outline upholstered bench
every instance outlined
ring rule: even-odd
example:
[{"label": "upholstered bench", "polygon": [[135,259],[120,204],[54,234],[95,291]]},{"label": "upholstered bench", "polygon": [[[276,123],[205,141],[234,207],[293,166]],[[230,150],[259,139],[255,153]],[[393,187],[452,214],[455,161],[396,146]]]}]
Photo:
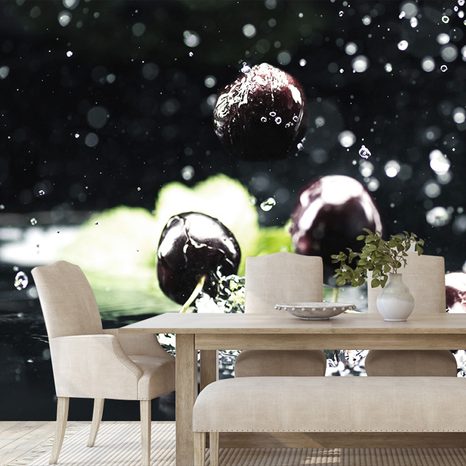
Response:
[{"label": "upholstered bench", "polygon": [[466,379],[451,377],[246,377],[218,381],[208,385],[199,395],[193,408],[193,425],[195,449],[194,466],[204,466],[205,444],[205,433],[210,432],[210,466],[218,466],[218,432],[466,432]]}]

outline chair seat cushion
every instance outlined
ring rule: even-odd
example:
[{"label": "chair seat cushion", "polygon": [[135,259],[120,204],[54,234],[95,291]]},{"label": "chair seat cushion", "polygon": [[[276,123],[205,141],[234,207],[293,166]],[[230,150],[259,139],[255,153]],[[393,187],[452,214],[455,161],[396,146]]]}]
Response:
[{"label": "chair seat cushion", "polygon": [[236,361],[235,368],[235,377],[266,376],[321,376],[325,375],[326,367],[326,359],[323,351],[311,350],[246,350],[241,352]]},{"label": "chair seat cushion", "polygon": [[369,376],[448,376],[455,377],[457,374],[457,363],[453,354],[447,350],[425,350],[421,351],[387,350],[371,350],[366,357],[365,364],[366,371]]},{"label": "chair seat cushion", "polygon": [[210,384],[198,395],[193,412],[193,430],[197,432],[466,432],[466,379],[454,377],[348,377],[250,377],[221,380]]},{"label": "chair seat cushion", "polygon": [[149,400],[170,392],[175,389],[175,359],[168,355],[159,357],[150,355],[129,355],[129,358],[144,372],[138,383],[138,400]]}]

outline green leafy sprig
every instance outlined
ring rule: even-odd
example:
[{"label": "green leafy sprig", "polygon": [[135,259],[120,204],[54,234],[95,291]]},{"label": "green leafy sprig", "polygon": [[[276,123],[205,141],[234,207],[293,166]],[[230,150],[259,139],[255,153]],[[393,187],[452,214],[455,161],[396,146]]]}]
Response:
[{"label": "green leafy sprig", "polygon": [[424,240],[420,239],[416,234],[405,232],[390,236],[389,240],[384,240],[379,233],[364,229],[365,233],[357,237],[357,240],[364,241],[364,244],[360,252],[356,252],[347,247],[347,252],[341,252],[331,256],[332,262],[340,266],[335,270],[336,286],[342,286],[349,282],[352,286],[359,286],[363,284],[367,278],[368,272],[372,272],[371,287],[385,286],[390,273],[397,273],[397,270],[406,265],[408,252],[413,244],[415,250],[420,256],[423,251]]}]

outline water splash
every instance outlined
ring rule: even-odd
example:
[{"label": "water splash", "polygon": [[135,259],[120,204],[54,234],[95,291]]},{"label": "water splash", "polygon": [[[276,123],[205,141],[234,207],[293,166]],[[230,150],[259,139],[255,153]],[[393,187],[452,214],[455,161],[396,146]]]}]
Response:
[{"label": "water splash", "polygon": [[243,62],[242,65],[241,72],[245,74],[249,73],[251,70],[250,66],[245,62]]},{"label": "water splash", "polygon": [[364,145],[362,145],[358,153],[360,157],[367,160],[372,154],[371,153],[369,149]]},{"label": "water splash", "polygon": [[260,208],[265,212],[267,212],[271,210],[276,204],[276,200],[272,197],[270,197],[264,201],[260,204]]},{"label": "water splash", "polygon": [[28,278],[26,274],[22,271],[19,271],[15,276],[14,285],[17,290],[21,290],[25,289],[28,285]]}]

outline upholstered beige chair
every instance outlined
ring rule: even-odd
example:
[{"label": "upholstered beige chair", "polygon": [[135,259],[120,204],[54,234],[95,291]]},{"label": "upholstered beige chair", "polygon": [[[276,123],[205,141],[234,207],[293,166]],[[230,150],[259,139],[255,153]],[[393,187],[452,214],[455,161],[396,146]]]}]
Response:
[{"label": "upholstered beige chair", "polygon": [[[457,376],[457,366],[455,358],[451,352],[446,350],[407,351],[389,350],[373,350],[368,353],[365,364],[366,372],[370,376]],[[415,253],[408,253],[407,266],[401,270],[404,282],[408,287],[415,300],[415,306],[410,318],[446,312],[445,279],[444,257],[424,255],[419,256]],[[381,287],[373,288],[368,283],[368,312],[377,312],[376,303],[377,297],[381,291]]]},{"label": "upholstered beige chair", "polygon": [[173,357],[167,354],[153,335],[139,336],[118,335],[118,330],[103,330],[99,311],[91,288],[85,276],[79,267],[63,260],[53,264],[34,268],[32,272],[37,288],[48,334],[57,399],[57,429],[50,464],[57,463],[65,432],[70,398],[94,398],[94,406],[91,430],[88,446],[94,445],[102,415],[105,398],[125,400],[140,400],[142,442],[142,464],[146,466],[150,465],[151,429],[151,400],[161,395],[174,390],[175,366]]},{"label": "upholstered beige chair", "polygon": [[[323,285],[323,266],[321,257],[306,256],[283,252],[257,257],[250,257],[246,259],[246,283],[245,312],[250,313],[276,313],[283,312],[274,309],[275,304],[281,303],[322,301]],[[240,353],[236,361],[235,372],[236,377],[257,376],[310,376],[325,375],[326,359],[323,351],[311,350],[288,351],[276,350],[265,351],[259,350],[247,350]]]}]

